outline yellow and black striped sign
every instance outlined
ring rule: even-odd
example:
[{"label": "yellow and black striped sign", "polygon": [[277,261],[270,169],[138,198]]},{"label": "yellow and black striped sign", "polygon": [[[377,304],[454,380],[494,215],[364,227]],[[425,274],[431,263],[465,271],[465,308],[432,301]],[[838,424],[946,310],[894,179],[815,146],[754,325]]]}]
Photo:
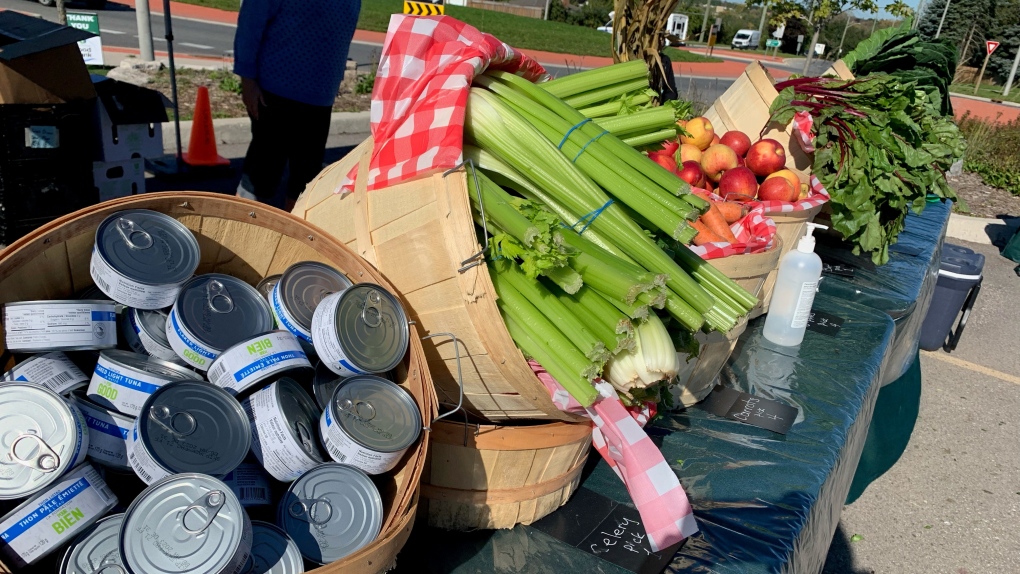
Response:
[{"label": "yellow and black striped sign", "polygon": [[413,1],[405,0],[403,4],[403,14],[427,16],[441,15],[445,14],[444,0],[433,0]]}]

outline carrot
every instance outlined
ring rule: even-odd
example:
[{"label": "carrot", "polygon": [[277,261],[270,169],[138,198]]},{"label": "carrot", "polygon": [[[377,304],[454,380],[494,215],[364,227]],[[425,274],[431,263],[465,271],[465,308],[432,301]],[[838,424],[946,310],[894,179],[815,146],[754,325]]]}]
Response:
[{"label": "carrot", "polygon": [[738,241],[730,229],[716,203],[712,202],[708,211],[701,216],[702,220],[709,229],[724,240],[734,244]]},{"label": "carrot", "polygon": [[691,187],[691,193],[701,198],[706,200],[710,200],[710,195],[707,190],[695,187]]},{"label": "carrot", "polygon": [[717,202],[713,205],[717,207],[723,216],[727,224],[732,224],[739,220],[743,215],[743,209],[740,204],[733,202]]},{"label": "carrot", "polygon": [[699,233],[694,237],[693,242],[696,246],[700,246],[709,243],[725,241],[723,239],[713,232],[699,219],[690,223]]}]

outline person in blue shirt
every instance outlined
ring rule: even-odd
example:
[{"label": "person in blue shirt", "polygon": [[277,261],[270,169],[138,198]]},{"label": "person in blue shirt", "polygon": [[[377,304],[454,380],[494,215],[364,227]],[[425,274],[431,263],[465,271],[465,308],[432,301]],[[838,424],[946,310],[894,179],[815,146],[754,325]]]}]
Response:
[{"label": "person in blue shirt", "polygon": [[331,108],[345,73],[347,56],[360,12],[361,0],[243,0],[234,41],[234,72],[241,77],[243,99],[252,123],[252,138],[245,159],[237,195],[265,202],[272,200],[283,178],[285,167],[289,166],[289,177],[286,187],[286,210],[291,210],[298,196],[321,169],[330,124]]}]

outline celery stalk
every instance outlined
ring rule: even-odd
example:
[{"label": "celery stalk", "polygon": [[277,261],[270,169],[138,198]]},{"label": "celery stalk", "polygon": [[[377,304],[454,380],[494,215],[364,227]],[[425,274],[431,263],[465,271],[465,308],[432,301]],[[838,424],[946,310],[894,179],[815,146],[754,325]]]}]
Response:
[{"label": "celery stalk", "polygon": [[591,118],[597,118],[613,116],[620,114],[628,107],[642,106],[649,103],[656,94],[650,90],[644,90],[634,94],[625,94],[616,100],[606,103],[578,110],[585,116]]},{"label": "celery stalk", "polygon": [[551,93],[560,98],[564,98],[609,85],[645,77],[646,83],[649,74],[647,64],[639,60],[632,61],[596,68],[580,72],[545,82],[541,85]]},{"label": "celery stalk", "polygon": [[583,93],[568,97],[562,100],[573,108],[583,108],[592,106],[592,105],[619,97],[627,93],[643,89],[647,89],[649,85],[646,78],[621,82],[587,91]]},{"label": "celery stalk", "polygon": [[[600,338],[608,349],[614,354],[633,346],[632,331],[633,327],[629,318],[602,298],[598,293],[587,287],[583,287],[576,293],[570,295],[552,287],[550,291],[573,313],[582,318],[596,336]],[[582,299],[589,304],[582,303]]]},{"label": "celery stalk", "polygon": [[597,399],[598,395],[593,386],[585,379],[572,374],[571,368],[565,364],[557,354],[553,352],[529,329],[524,326],[526,324],[500,306],[504,321],[512,339],[524,353],[535,360],[565,389],[583,406],[590,406]]},{"label": "celery stalk", "polygon": [[595,123],[614,135],[636,133],[645,133],[671,127],[675,130],[676,123],[678,119],[672,107],[668,106],[660,106],[626,115],[595,119]]},{"label": "celery stalk", "polygon": [[669,128],[658,131],[629,137],[625,136],[621,138],[623,142],[634,148],[656,144],[676,137],[676,130],[672,128]]}]

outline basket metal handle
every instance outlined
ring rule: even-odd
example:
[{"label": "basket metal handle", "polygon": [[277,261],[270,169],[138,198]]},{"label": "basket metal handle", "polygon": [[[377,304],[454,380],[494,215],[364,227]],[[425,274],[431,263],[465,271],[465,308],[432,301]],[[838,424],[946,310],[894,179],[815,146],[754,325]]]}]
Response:
[{"label": "basket metal handle", "polygon": [[[456,407],[452,410],[434,419],[433,423],[447,417],[452,415],[463,408],[464,390],[461,361],[459,350],[459,339],[453,333],[443,332],[436,333],[422,337],[422,340],[426,340],[439,337],[448,337],[454,342],[455,358],[457,366],[457,379],[459,391],[459,398]],[[431,424],[424,427],[424,431],[431,431]]]}]

